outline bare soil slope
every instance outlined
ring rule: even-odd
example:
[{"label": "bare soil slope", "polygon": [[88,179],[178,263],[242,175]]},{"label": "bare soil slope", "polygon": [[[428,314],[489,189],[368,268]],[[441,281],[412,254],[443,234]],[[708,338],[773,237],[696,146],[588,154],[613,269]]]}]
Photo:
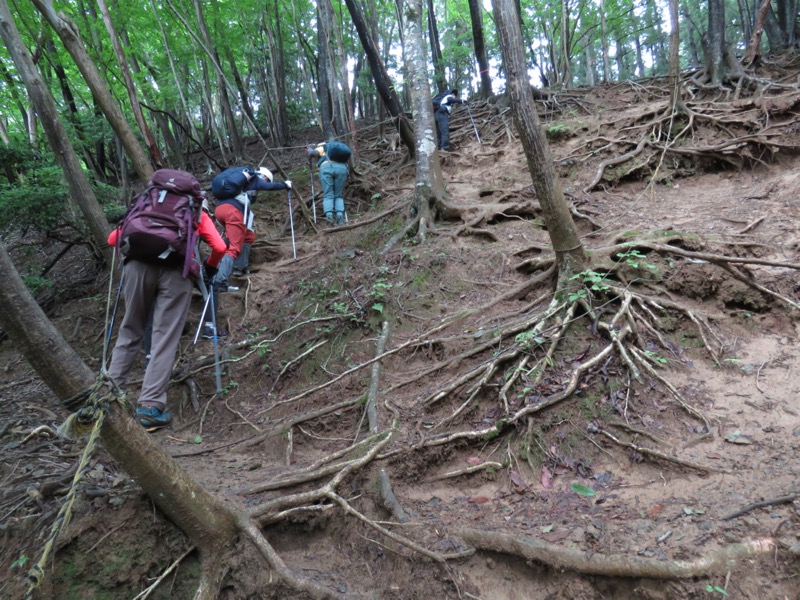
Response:
[{"label": "bare soil slope", "polygon": [[[599,346],[592,320],[581,320],[547,361],[544,376],[532,387],[537,371],[490,373],[481,387],[458,378],[507,349],[507,340],[479,351],[500,323],[519,322],[551,301],[552,280],[492,305],[493,300],[531,278],[549,240],[540,220],[516,207],[535,203],[524,157],[511,132],[510,113],[497,104],[473,106],[483,143],[477,144],[467,113],[453,118],[454,151],[442,157],[450,199],[476,218],[442,223],[424,245],[409,237],[385,253],[385,244],[406,218],[414,171],[389,139],[366,127],[348,193],[348,225],[315,231],[301,213],[295,221],[298,258],[293,259],[284,198],[273,195],[256,205],[260,236],[253,253],[254,271],[223,299],[222,314],[231,335],[222,343],[225,394],[214,396],[212,343],[192,344],[188,330],[170,399],[176,423],[155,435],[204,485],[240,505],[268,513],[267,537],[291,569],[348,598],[708,598],[797,598],[798,482],[800,427],[797,309],[797,271],[765,265],[748,266],[752,277],[784,298],[749,287],[696,258],[667,259],[656,253],[633,256],[629,283],[656,289],[664,302],[683,302],[710,324],[712,339],[705,339],[689,319],[676,317],[651,355],[660,376],[632,382],[617,359],[595,366],[568,398],[493,435],[480,434],[511,411],[537,403],[564,384],[572,369]],[[797,158],[785,150],[752,166],[706,156],[693,162],[667,154],[595,180],[602,160],[631,146],[617,141],[592,151],[610,121],[638,120],[656,101],[638,88],[622,87],[576,92],[571,102],[547,105],[541,114],[587,249],[644,234],[676,231],[696,249],[797,264],[800,241]],[[133,598],[186,552],[186,541],[102,452],[82,486],[72,522],[43,584],[42,598]],[[81,445],[52,436],[64,414],[7,340],[0,345],[2,405],[0,487],[2,597],[21,596],[21,557],[37,560]],[[101,285],[59,308],[53,320],[94,365],[102,354],[105,292]],[[532,538],[573,552],[589,569],[556,568],[504,551],[476,550],[458,533],[467,528]],[[778,544],[766,554],[708,566],[699,576],[670,580],[621,574],[638,561],[699,561],[736,544],[769,538]],[[349,473],[335,489],[350,511],[326,496],[289,511],[267,510],[292,494],[318,489],[343,467],[326,472],[323,466],[352,464],[370,449],[369,418],[363,406],[374,389],[377,422],[382,433],[395,426],[391,439],[371,461]],[[223,598],[300,597],[276,582],[244,547],[230,570]],[[153,598],[191,598],[198,565],[189,553],[152,593]],[[301,195],[309,197],[308,169],[299,167],[290,173]],[[287,164],[305,165],[302,148],[275,154]],[[389,477],[397,503],[387,505],[380,482],[381,470]],[[605,576],[591,572],[606,556],[620,558]],[[390,353],[376,367],[369,363],[382,342]],[[761,499],[775,502],[735,516],[735,512]],[[415,542],[415,548],[384,535],[379,527]],[[197,325],[200,297],[194,303],[189,327]],[[504,396],[497,394],[513,376],[519,378]],[[429,556],[464,555],[440,564]],[[475,307],[480,311],[462,320],[457,315]],[[671,384],[694,412],[677,402]],[[707,351],[708,344],[720,349],[717,361]]]}]

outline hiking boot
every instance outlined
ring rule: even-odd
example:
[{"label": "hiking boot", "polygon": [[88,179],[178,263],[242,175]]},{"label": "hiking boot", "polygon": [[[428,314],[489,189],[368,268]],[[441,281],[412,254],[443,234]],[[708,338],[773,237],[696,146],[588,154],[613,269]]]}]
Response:
[{"label": "hiking boot", "polygon": [[153,431],[169,425],[172,420],[172,416],[170,412],[156,407],[138,406],[136,409],[136,418],[139,423],[150,431]]},{"label": "hiking boot", "polygon": [[248,267],[238,268],[235,267],[232,272],[232,276],[237,277],[243,277],[249,274],[250,272]]},{"label": "hiking boot", "polygon": [[[214,339],[214,327],[213,323],[206,323],[204,326],[203,333],[202,335],[203,339]],[[217,330],[217,339],[228,337],[228,332],[221,328]]]}]

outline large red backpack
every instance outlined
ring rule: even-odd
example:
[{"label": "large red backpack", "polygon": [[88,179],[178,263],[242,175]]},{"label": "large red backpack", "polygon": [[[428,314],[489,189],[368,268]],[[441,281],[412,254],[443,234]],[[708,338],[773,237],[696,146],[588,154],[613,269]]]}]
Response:
[{"label": "large red backpack", "polygon": [[173,266],[183,266],[182,277],[199,275],[199,262],[192,256],[197,240],[197,225],[201,215],[203,195],[198,180],[191,174],[182,170],[161,169],[154,172],[147,188],[135,197],[121,223],[117,246],[126,257],[154,264]]}]

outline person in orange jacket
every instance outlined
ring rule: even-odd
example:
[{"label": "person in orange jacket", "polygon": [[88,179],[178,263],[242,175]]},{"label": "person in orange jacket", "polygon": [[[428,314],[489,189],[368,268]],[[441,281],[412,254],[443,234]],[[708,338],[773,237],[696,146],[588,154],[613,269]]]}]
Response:
[{"label": "person in orange jacket", "polygon": [[[125,258],[123,290],[126,307],[108,370],[109,377],[122,389],[140,351],[147,327],[148,317],[152,314],[152,328],[151,357],[147,364],[136,411],[136,418],[142,426],[152,430],[168,425],[172,419],[171,413],[166,410],[167,390],[175,357],[190,305],[193,283],[192,278],[183,278],[181,267],[145,262],[141,260]],[[211,254],[207,261],[208,266],[216,267],[225,254],[227,246],[207,212],[207,202],[204,202],[197,228],[198,235],[211,247]],[[108,236],[108,243],[116,247],[119,231],[118,227]]]}]

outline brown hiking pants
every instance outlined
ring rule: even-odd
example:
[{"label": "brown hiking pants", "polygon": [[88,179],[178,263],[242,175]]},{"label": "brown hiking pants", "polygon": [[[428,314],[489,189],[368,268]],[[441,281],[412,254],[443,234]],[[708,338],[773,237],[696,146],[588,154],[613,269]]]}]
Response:
[{"label": "brown hiking pants", "polygon": [[129,259],[125,264],[123,288],[125,304],[125,312],[119,331],[109,367],[108,374],[120,387],[124,386],[136,358],[141,350],[148,314],[153,310],[153,323],[151,349],[151,358],[147,365],[138,403],[147,406],[155,406],[162,410],[166,407],[168,385],[191,299],[193,284],[190,278],[182,278],[181,268],[168,268]]}]

